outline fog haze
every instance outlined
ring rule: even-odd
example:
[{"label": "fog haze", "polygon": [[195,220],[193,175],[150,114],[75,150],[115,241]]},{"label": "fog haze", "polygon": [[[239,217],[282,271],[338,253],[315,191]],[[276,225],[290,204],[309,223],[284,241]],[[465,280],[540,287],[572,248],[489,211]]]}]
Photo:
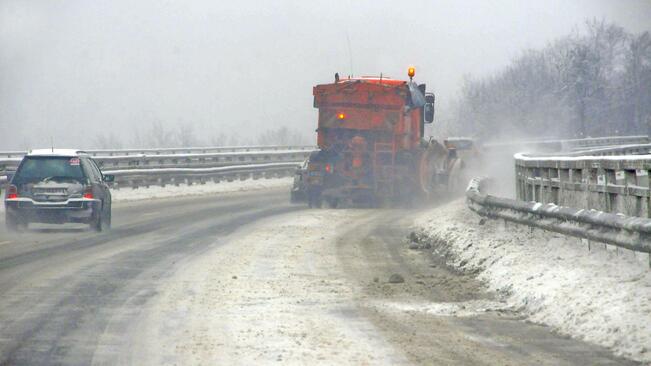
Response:
[{"label": "fog haze", "polygon": [[607,19],[635,33],[651,29],[651,2],[647,1],[476,1],[317,1],[237,2],[193,1],[6,1],[0,1],[0,150],[19,149],[49,146],[51,137],[57,146],[93,148],[98,136],[113,133],[124,147],[133,146],[135,135],[147,132],[154,123],[174,131],[181,126],[189,126],[201,144],[211,144],[221,133],[237,143],[253,143],[263,131],[283,126],[299,131],[310,143],[316,123],[316,113],[312,106],[312,85],[332,81],[335,72],[345,75],[386,75],[402,79],[409,64],[417,67],[416,79],[435,91],[441,109],[456,95],[464,75],[489,75],[528,48],[540,47],[558,37],[579,29],[587,18]]}]

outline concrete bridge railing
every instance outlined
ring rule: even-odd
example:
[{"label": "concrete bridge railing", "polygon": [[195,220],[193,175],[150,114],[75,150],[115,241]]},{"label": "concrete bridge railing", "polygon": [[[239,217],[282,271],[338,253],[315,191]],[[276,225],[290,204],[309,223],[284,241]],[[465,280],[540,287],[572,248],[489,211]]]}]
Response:
[{"label": "concrete bridge railing", "polygon": [[557,205],[590,209],[639,217],[651,217],[650,186],[649,174],[651,170],[651,155],[599,156],[549,156],[545,157],[522,154],[515,154],[516,194],[517,199],[523,201],[534,201],[542,203],[553,203]]}]

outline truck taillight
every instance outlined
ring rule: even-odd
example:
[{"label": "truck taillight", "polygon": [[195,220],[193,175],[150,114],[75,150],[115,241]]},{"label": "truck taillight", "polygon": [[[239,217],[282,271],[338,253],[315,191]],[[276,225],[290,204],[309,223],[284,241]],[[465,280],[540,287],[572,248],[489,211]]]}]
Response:
[{"label": "truck taillight", "polygon": [[325,171],[328,173],[332,173],[332,165],[329,163],[328,162],[325,166]]},{"label": "truck taillight", "polygon": [[88,199],[93,199],[94,197],[92,190],[92,187],[89,187],[84,191],[83,198]]},{"label": "truck taillight", "polygon": [[10,185],[7,190],[6,199],[16,199],[18,198],[18,194],[17,187],[14,185]]}]

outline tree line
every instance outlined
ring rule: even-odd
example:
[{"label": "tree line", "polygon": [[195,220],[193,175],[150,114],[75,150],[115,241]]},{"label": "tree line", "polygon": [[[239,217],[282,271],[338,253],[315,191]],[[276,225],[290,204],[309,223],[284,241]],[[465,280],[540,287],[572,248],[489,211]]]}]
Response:
[{"label": "tree line", "polygon": [[92,148],[101,149],[142,148],[198,147],[203,146],[233,146],[256,145],[308,145],[314,143],[306,135],[285,126],[281,126],[259,132],[257,136],[244,138],[235,133],[228,134],[221,132],[197,135],[191,124],[181,124],[173,128],[166,127],[160,122],[154,122],[147,128],[136,128],[132,131],[130,139],[125,141],[113,133],[96,135],[92,142]]},{"label": "tree line", "polygon": [[483,78],[465,78],[459,97],[455,100],[448,126],[448,133],[471,136],[485,140],[498,139],[511,136],[558,138],[640,134],[649,134],[651,127],[651,36],[649,31],[634,35],[617,25],[603,21],[592,20],[587,22],[584,29],[552,42],[543,49],[526,51],[503,70],[492,76]]}]

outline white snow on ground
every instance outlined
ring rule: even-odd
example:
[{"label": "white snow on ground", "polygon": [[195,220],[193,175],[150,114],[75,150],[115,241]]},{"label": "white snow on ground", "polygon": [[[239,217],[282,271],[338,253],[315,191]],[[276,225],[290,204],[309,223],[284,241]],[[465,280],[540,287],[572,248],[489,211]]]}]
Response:
[{"label": "white snow on ground", "polygon": [[425,213],[416,223],[417,228],[429,237],[435,250],[448,257],[449,264],[466,271],[478,273],[478,277],[486,283],[489,289],[501,295],[510,306],[521,311],[531,321],[550,326],[558,332],[611,348],[616,354],[651,364],[651,271],[648,267],[648,255],[641,253],[634,254],[627,250],[605,249],[603,244],[592,243],[591,250],[581,240],[539,230],[531,233],[528,227],[487,219],[484,225],[479,225],[480,217],[468,209],[461,199]]},{"label": "white snow on ground", "polygon": [[147,331],[138,338],[134,353],[141,353],[154,364],[252,365],[271,364],[294,365],[342,365],[409,364],[404,355],[387,341],[373,324],[356,312],[355,298],[364,291],[347,278],[337,259],[337,247],[333,242],[337,236],[337,230],[324,230],[324,221],[333,227],[351,229],[366,212],[362,211],[308,210],[274,217],[244,228],[225,239],[228,245],[219,245],[195,260],[180,263],[181,269],[159,289],[157,301],[149,303],[141,328]]},{"label": "white snow on ground", "polygon": [[178,186],[168,185],[164,187],[154,186],[147,188],[142,187],[137,189],[126,187],[111,191],[113,201],[119,202],[124,201],[144,200],[151,199],[190,196],[206,195],[244,191],[249,191],[266,189],[280,187],[290,187],[292,183],[292,177],[286,177],[284,178],[262,179],[255,180],[251,179],[242,181],[237,180],[230,182],[225,181],[218,183],[208,182],[202,185],[200,184],[188,185],[182,184]]}]

